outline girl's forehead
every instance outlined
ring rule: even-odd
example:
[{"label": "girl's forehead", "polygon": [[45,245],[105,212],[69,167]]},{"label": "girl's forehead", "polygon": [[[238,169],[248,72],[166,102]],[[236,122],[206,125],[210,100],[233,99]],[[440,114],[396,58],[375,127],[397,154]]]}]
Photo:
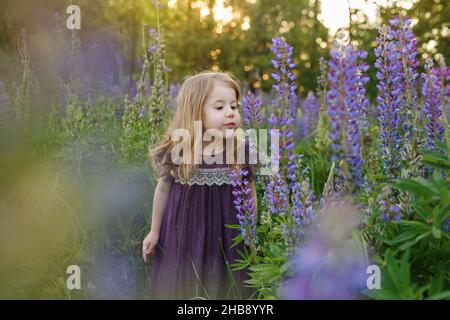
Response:
[{"label": "girl's forehead", "polygon": [[219,83],[215,82],[213,87],[212,89],[208,95],[208,100],[212,101],[219,100],[235,100],[236,98],[236,93],[234,89],[229,86],[227,86],[224,84]]}]

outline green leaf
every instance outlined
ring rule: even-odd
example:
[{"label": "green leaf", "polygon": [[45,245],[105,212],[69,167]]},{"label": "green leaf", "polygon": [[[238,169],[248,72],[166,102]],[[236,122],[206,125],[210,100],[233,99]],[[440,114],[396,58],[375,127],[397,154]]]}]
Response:
[{"label": "green leaf", "polygon": [[390,245],[393,245],[398,244],[416,237],[423,232],[419,231],[421,230],[414,229],[412,230],[408,230],[398,235],[397,237],[390,241]]},{"label": "green leaf", "polygon": [[408,191],[416,194],[425,196],[426,197],[430,197],[434,195],[435,193],[428,186],[424,185],[423,181],[419,182],[418,180],[408,179],[404,179],[402,180],[398,180],[397,179],[396,184],[399,189],[403,191]]},{"label": "green leaf", "polygon": [[426,299],[427,300],[437,300],[446,299],[450,299],[450,291],[443,291],[445,292],[438,293],[431,296]]},{"label": "green leaf", "polygon": [[232,245],[229,247],[232,248],[236,246],[243,241],[243,237],[241,233],[239,233],[239,235],[232,239],[233,241]]},{"label": "green leaf", "polygon": [[240,227],[240,225],[236,224],[224,224],[225,227],[232,229],[239,229]]},{"label": "green leaf", "polygon": [[420,235],[416,238],[405,243],[400,246],[399,245],[399,250],[403,251],[409,248],[414,245],[418,242],[424,238],[429,237],[427,236],[431,235],[431,232],[427,232]]},{"label": "green leaf", "polygon": [[432,231],[434,237],[438,239],[440,239],[442,235],[442,231],[439,229],[435,227],[437,226],[433,226]]},{"label": "green leaf", "polygon": [[419,229],[423,231],[427,231],[430,230],[430,225],[424,223],[419,221],[414,221],[402,220],[398,222],[398,224],[408,226],[414,228]]}]

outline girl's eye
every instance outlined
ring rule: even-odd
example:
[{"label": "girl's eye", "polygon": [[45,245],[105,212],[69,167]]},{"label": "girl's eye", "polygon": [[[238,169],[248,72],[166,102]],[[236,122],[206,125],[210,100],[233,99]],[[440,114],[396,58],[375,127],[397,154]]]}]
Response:
[{"label": "girl's eye", "polygon": [[222,110],[223,108],[223,106],[217,106],[216,109],[218,110]]},{"label": "girl's eye", "polygon": [[238,108],[240,106],[236,105],[232,105],[231,108],[234,110]]}]

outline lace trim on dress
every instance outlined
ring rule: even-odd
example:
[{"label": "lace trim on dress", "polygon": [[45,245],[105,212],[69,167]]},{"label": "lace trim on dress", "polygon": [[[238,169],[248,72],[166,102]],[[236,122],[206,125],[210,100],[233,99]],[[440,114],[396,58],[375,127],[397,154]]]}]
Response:
[{"label": "lace trim on dress", "polygon": [[191,177],[187,181],[176,179],[174,181],[182,184],[195,185],[206,185],[210,186],[215,185],[231,184],[230,169],[227,167],[221,167],[219,168],[199,168],[192,172]]}]

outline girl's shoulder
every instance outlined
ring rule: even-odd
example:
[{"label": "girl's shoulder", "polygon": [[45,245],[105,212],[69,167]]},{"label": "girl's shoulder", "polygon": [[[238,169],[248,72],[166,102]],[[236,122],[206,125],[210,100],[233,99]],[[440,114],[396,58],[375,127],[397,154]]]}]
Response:
[{"label": "girl's shoulder", "polygon": [[168,182],[173,181],[173,177],[171,173],[175,168],[175,166],[172,160],[170,152],[161,152],[157,157],[157,168],[159,175],[159,177],[164,179],[164,181]]}]

